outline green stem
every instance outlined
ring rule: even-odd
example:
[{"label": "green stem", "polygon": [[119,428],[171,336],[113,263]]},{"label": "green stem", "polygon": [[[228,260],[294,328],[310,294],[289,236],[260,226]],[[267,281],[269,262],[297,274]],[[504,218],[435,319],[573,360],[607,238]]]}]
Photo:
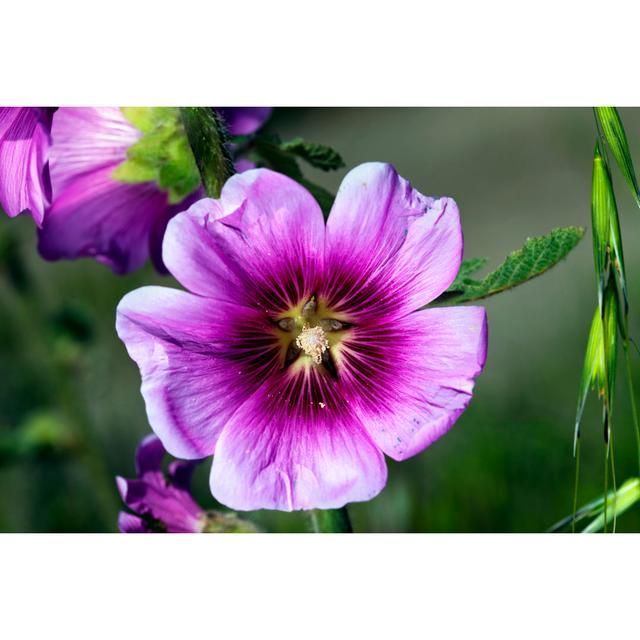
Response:
[{"label": "green stem", "polygon": [[353,531],[350,519],[346,507],[340,509],[320,510],[314,510],[310,512],[310,517],[313,531],[317,533],[352,533]]},{"label": "green stem", "polygon": [[180,114],[207,196],[214,198],[218,198],[225,182],[234,172],[232,161],[226,145],[224,129],[219,117],[213,109],[208,107],[180,107]]},{"label": "green stem", "polygon": [[639,474],[640,472],[640,430],[638,420],[638,416],[634,390],[632,376],[629,352],[629,340],[628,338],[623,342],[626,365],[626,372],[630,398],[632,411],[633,422],[637,448]]},{"label": "green stem", "polygon": [[613,432],[611,418],[610,416],[609,425],[609,444],[607,450],[610,460],[612,482],[613,498],[613,515],[612,532],[615,533],[617,521],[617,487],[615,470],[614,455]]},{"label": "green stem", "polygon": [[580,439],[578,439],[576,445],[576,453],[575,457],[576,459],[575,474],[574,489],[573,506],[572,529],[572,533],[575,533],[576,517],[577,510],[578,488],[579,483],[580,461]]},{"label": "green stem", "polygon": [[603,494],[604,498],[604,509],[603,513],[604,517],[604,521],[603,532],[607,534],[607,524],[608,484],[608,460],[609,442],[607,442],[605,446],[604,453],[604,490]]}]

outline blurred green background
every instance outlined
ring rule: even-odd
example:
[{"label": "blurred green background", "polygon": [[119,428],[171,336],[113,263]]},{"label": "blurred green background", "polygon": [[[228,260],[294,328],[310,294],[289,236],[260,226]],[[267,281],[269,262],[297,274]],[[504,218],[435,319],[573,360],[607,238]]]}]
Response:
[{"label": "blurred green background", "polygon": [[[35,227],[28,215],[12,220],[0,217],[0,532],[114,532],[120,503],[113,476],[134,476],[134,452],[139,439],[149,431],[139,390],[139,373],[114,332],[114,311],[123,294],[143,284],[175,285],[171,279],[156,275],[150,267],[121,278],[93,261],[46,263],[37,256]],[[590,234],[565,261],[539,279],[485,301],[489,319],[489,356],[469,409],[446,436],[410,461],[389,464],[388,487],[373,501],[349,507],[357,532],[540,532],[571,511],[574,473],[572,438],[577,391],[585,343],[596,301]],[[423,108],[277,109],[267,128],[286,140],[297,136],[331,145],[340,151],[348,167],[331,175],[305,167],[307,177],[335,191],[347,169],[367,160],[389,161],[424,194],[453,196],[460,205],[467,257],[489,256],[491,269],[529,236],[545,234],[556,226],[589,225],[591,177],[595,127],[591,109],[547,108]],[[632,336],[639,338],[640,270],[640,215],[619,175],[614,170],[630,286]],[[585,502],[603,491],[603,444],[598,404],[591,395],[585,415],[579,503]],[[618,482],[638,472],[626,385],[620,371],[614,430]],[[306,531],[309,523],[304,513],[253,512],[247,516],[269,531]],[[621,109],[633,155],[640,159],[640,110]],[[208,490],[208,461],[194,476],[194,494],[205,508],[216,506]],[[633,509],[618,520],[618,531],[640,531],[640,509]],[[633,353],[634,374],[640,385],[640,357]]]}]

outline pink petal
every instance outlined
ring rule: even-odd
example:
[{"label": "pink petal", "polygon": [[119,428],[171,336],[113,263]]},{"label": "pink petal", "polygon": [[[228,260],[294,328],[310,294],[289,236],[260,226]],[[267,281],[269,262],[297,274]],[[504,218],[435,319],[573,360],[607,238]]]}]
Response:
[{"label": "pink petal", "polygon": [[114,180],[111,175],[116,165],[112,164],[80,175],[66,186],[62,192],[54,193],[54,200],[39,234],[39,250],[44,259],[53,260],[92,257],[109,266],[117,273],[125,273],[141,267],[149,257],[151,233],[158,219],[164,215],[167,207],[167,196],[151,183],[127,184]]},{"label": "pink petal", "polygon": [[41,109],[26,107],[0,107],[0,206],[10,217],[14,217],[24,211],[29,211],[37,224],[41,226],[50,189],[47,165],[50,141],[48,128],[45,123],[45,117]]},{"label": "pink petal", "polygon": [[302,299],[313,294],[321,270],[324,247],[324,223],[320,207],[307,191],[291,179],[266,169],[258,169],[235,175],[226,182],[219,200],[203,199],[169,222],[163,246],[163,259],[168,269],[183,285],[194,293],[259,306],[275,313],[298,303]]},{"label": "pink petal", "polygon": [[357,401],[352,403],[353,409],[379,447],[393,459],[402,460],[417,454],[441,436],[452,426],[471,400],[474,380],[484,368],[487,348],[487,326],[485,309],[479,307],[429,308],[413,313],[388,325],[365,328],[344,347],[342,354],[342,382],[357,395]]},{"label": "pink petal", "polygon": [[366,501],[378,494],[386,483],[387,471],[382,454],[331,386],[336,383],[312,370],[295,373],[283,372],[266,379],[263,387],[235,413],[225,427],[216,446],[211,476],[211,490],[216,499],[231,508],[239,510],[274,509],[287,511],[316,508],[338,508],[349,502]]},{"label": "pink petal", "polygon": [[278,367],[278,346],[272,331],[260,312],[239,306],[198,297],[183,291],[161,287],[144,287],[126,295],[118,305],[116,328],[131,357],[139,366],[142,378],[141,390],[145,401],[149,423],[169,453],[179,458],[196,459],[212,454],[220,431],[229,418],[246,399],[250,397],[265,377]]},{"label": "pink petal", "polygon": [[334,309],[349,314],[355,319],[371,319],[402,315],[423,306],[435,298],[449,286],[458,272],[462,256],[463,242],[458,210],[454,201],[448,198],[436,199],[421,195],[388,164],[368,163],[354,168],[343,180],[327,223],[326,269],[329,276],[323,294]]},{"label": "pink petal", "polygon": [[51,175],[54,198],[80,175],[125,161],[127,148],[136,142],[143,135],[132,126],[118,107],[61,107],[54,113],[52,128]]}]

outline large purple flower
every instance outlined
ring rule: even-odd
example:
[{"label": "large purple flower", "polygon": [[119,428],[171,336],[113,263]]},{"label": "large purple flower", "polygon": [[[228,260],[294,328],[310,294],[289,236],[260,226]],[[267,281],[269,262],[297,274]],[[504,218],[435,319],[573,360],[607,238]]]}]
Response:
[{"label": "large purple flower", "polygon": [[48,155],[49,151],[51,118],[52,109],[46,108],[18,107],[0,107],[0,207],[12,218],[25,211],[30,212],[35,222],[40,226],[43,220],[45,206],[50,197],[50,185],[48,171]]},{"label": "large purple flower", "polygon": [[[168,220],[203,195],[198,189],[189,195],[181,202],[171,205],[167,193],[151,181],[134,183],[119,181],[113,173],[127,158],[127,150],[142,138],[142,133],[130,123],[118,107],[99,108],[60,108],[54,115],[52,129],[52,143],[50,160],[53,197],[51,205],[47,210],[43,227],[39,234],[39,251],[44,258],[50,260],[92,257],[110,267],[117,273],[125,273],[140,268],[150,256],[159,271],[164,271],[161,256],[162,239]],[[242,117],[243,108],[227,109],[231,117],[238,118],[242,132],[252,129]],[[270,113],[264,112],[262,121],[250,108],[250,120],[257,129]],[[236,133],[232,123],[229,131]]]},{"label": "large purple flower", "polygon": [[458,209],[453,199],[424,197],[387,164],[371,163],[358,166],[344,178],[326,226],[317,203],[306,190],[285,176],[261,168],[234,176],[226,184],[219,200],[203,199],[169,222],[162,255],[169,270],[190,292],[161,287],[144,287],[126,295],[117,309],[117,331],[142,373],[142,390],[150,423],[171,454],[188,459],[214,455],[211,477],[212,493],[220,502],[239,510],[333,508],[374,497],[385,485],[387,472],[383,453],[398,461],[417,454],[446,432],[465,409],[486,357],[487,333],[485,310],[477,307],[420,309],[449,287],[459,269],[463,247]]}]

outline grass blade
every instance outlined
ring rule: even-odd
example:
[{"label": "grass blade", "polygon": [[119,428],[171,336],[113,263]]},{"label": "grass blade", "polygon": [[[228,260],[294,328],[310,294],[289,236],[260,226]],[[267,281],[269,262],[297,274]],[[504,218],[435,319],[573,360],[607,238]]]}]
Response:
[{"label": "grass blade", "polygon": [[640,206],[640,192],[638,185],[625,131],[619,113],[615,107],[596,107],[594,110],[601,132],[617,163],[638,206]]}]

